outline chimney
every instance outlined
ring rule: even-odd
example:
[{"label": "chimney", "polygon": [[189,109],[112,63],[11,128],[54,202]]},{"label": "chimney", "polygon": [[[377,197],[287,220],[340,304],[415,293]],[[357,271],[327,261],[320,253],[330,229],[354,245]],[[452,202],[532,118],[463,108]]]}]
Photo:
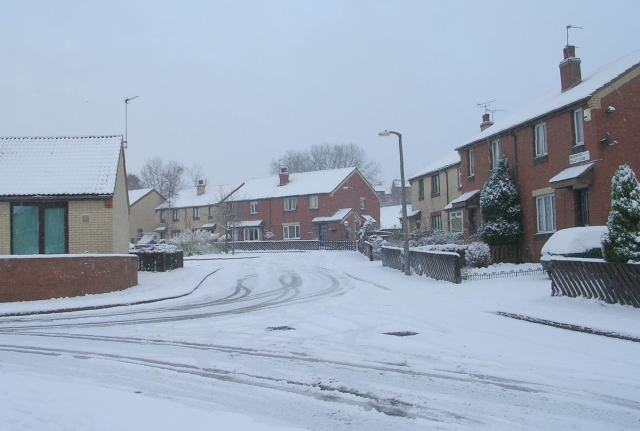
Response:
[{"label": "chimney", "polygon": [[482,121],[483,121],[480,126],[481,131],[483,131],[494,124],[490,119],[490,115],[489,113],[485,113],[482,117]]},{"label": "chimney", "polygon": [[577,85],[581,82],[581,60],[575,56],[575,46],[572,45],[568,45],[563,49],[564,59],[559,65],[561,77],[561,90],[563,92]]},{"label": "chimney", "polygon": [[204,180],[199,180],[197,186],[197,196],[199,196],[205,193],[205,184]]},{"label": "chimney", "polygon": [[279,179],[280,177],[280,186],[284,186],[284,185],[288,184],[289,180],[289,175],[287,167],[282,167],[280,170]]}]

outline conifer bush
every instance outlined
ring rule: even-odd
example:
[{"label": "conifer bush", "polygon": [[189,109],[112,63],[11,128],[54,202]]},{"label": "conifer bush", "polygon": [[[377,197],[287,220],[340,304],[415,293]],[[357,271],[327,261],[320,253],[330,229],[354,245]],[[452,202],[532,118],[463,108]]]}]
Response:
[{"label": "conifer bush", "polygon": [[510,174],[507,159],[503,156],[491,172],[489,180],[485,183],[481,191],[480,202],[482,217],[482,223],[479,229],[479,233],[488,245],[502,245],[518,243],[521,239],[523,234],[521,219],[521,208],[518,193],[514,182]]},{"label": "conifer bush", "polygon": [[626,263],[630,261],[640,261],[640,185],[633,170],[626,164],[619,167],[612,179],[611,208],[607,223],[608,233],[603,236],[602,246],[603,256],[606,261],[611,262]]}]

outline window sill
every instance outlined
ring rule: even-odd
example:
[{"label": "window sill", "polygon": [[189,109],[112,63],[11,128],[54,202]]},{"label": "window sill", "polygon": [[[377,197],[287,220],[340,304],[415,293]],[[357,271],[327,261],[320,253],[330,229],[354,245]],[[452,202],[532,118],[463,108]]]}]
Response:
[{"label": "window sill", "polygon": [[440,192],[436,192],[438,193],[433,193],[431,194],[431,198],[439,197],[440,196]]},{"label": "window sill", "polygon": [[421,196],[417,199],[420,201],[424,200],[424,196]]},{"label": "window sill", "polygon": [[214,218],[212,215],[209,215],[208,218],[210,220]]},{"label": "window sill", "polygon": [[574,154],[579,153],[584,151],[584,144],[580,144],[578,145],[574,145],[571,149],[572,154]]},{"label": "window sill", "polygon": [[193,220],[200,220],[200,217],[193,217]]},{"label": "window sill", "polygon": [[316,211],[319,209],[317,208],[309,208],[310,211]]},{"label": "window sill", "polygon": [[546,154],[544,155],[542,155],[534,157],[533,162],[534,166],[535,165],[547,162],[548,160],[548,155]]},{"label": "window sill", "polygon": [[555,232],[556,231],[552,232],[548,232],[538,233],[534,234],[534,240],[538,241],[543,240],[545,241],[549,239]]},{"label": "window sill", "polygon": [[178,219],[173,219],[172,222],[177,222],[180,220]]},{"label": "window sill", "polygon": [[469,182],[474,182],[475,180],[475,176],[473,175],[469,176],[467,178],[468,183]]}]

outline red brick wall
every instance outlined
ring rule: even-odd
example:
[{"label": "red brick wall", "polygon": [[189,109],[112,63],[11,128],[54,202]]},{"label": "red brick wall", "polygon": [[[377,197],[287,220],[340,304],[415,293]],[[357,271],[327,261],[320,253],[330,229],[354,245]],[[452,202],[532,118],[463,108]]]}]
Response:
[{"label": "red brick wall", "polygon": [[[284,211],[284,198],[277,198],[258,200],[258,214],[249,214],[250,206],[250,201],[238,202],[238,209],[242,215],[242,220],[263,220],[263,230],[269,230],[275,235],[274,240],[283,240],[283,223],[300,223],[300,239],[317,239],[319,234],[318,229],[318,224],[311,221],[316,217],[332,216],[338,209],[355,207],[357,214],[362,215],[369,215],[380,222],[380,203],[377,194],[359,174],[355,173],[336,189],[333,194],[318,194],[318,210],[309,210],[309,196],[297,196],[297,209],[293,211]],[[333,222],[328,224],[328,240],[345,240],[345,226],[339,223]],[[365,210],[360,210],[360,197],[365,198]],[[344,186],[352,187],[355,191],[355,198],[352,189],[343,190]],[[348,217],[349,227],[353,226],[353,221]],[[242,239],[242,232],[238,238]],[[357,229],[361,227],[360,222]]]},{"label": "red brick wall", "polygon": [[5,257],[0,259],[0,302],[28,301],[103,293],[121,290],[138,285],[137,256],[111,255],[70,255],[51,257],[35,256]]}]

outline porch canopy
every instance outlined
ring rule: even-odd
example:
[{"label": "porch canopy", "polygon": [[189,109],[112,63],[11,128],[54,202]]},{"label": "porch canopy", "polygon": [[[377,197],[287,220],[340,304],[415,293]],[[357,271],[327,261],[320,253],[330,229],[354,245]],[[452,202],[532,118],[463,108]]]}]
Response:
[{"label": "porch canopy", "polygon": [[568,188],[581,189],[586,188],[593,183],[593,168],[596,162],[591,162],[589,163],[565,169],[550,179],[549,182],[553,189],[564,188]]},{"label": "porch canopy", "polygon": [[457,198],[453,200],[446,206],[444,208],[445,211],[461,208],[468,206],[468,203],[472,203],[479,198],[479,194],[480,190],[472,190],[474,191],[467,192],[463,194]]}]

